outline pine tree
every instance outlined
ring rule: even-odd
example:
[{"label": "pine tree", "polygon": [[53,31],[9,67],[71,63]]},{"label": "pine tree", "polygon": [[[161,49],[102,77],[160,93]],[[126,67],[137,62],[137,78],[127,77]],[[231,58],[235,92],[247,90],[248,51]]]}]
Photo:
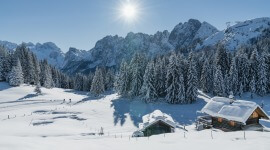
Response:
[{"label": "pine tree", "polygon": [[83,75],[79,73],[77,74],[76,74],[75,78],[75,82],[74,89],[79,91],[83,91],[83,86],[84,88],[83,83]]},{"label": "pine tree", "polygon": [[35,88],[34,92],[36,92],[36,95],[41,95],[42,93],[40,83],[37,83],[36,87]]},{"label": "pine tree", "polygon": [[143,78],[145,70],[145,66],[144,57],[140,54],[136,53],[132,59],[130,64],[131,70],[131,79],[132,77],[131,85],[131,89],[130,94],[131,92],[131,96],[135,97],[140,95],[140,91],[142,87],[143,83]]},{"label": "pine tree", "polygon": [[116,83],[115,82],[116,87],[115,88],[118,94],[123,96],[127,96],[130,90],[131,79],[130,70],[128,65],[127,62],[123,61],[121,64],[119,74],[118,72]]},{"label": "pine tree", "polygon": [[238,82],[239,84],[238,79],[238,70],[236,66],[236,62],[235,58],[233,58],[230,69],[229,74],[230,85],[228,85],[230,89],[230,91],[234,92],[232,93],[237,93],[238,91]]},{"label": "pine tree", "polygon": [[180,98],[177,96],[179,96],[178,91],[179,93],[179,83],[180,85],[179,78],[179,61],[178,63],[177,57],[175,53],[172,53],[169,59],[169,64],[167,69],[166,84],[166,101],[171,104],[177,104],[181,102]]},{"label": "pine tree", "polygon": [[113,89],[113,85],[115,81],[114,72],[112,69],[109,69],[106,74],[105,79],[105,89],[108,90],[112,90]]},{"label": "pine tree", "polygon": [[155,65],[154,71],[155,81],[156,82],[155,85],[157,89],[157,93],[159,97],[165,97],[166,95],[166,68],[167,70],[166,65],[166,59],[164,58],[159,57],[156,62]]},{"label": "pine tree", "polygon": [[51,69],[49,65],[48,64],[47,60],[45,60],[42,62],[41,73],[41,80],[40,78],[41,82],[41,85],[46,88],[52,88],[53,86],[53,82]]},{"label": "pine tree", "polygon": [[102,69],[98,68],[97,68],[95,72],[95,73],[92,83],[90,92],[96,96],[98,96],[106,91],[105,90],[104,78]]},{"label": "pine tree", "polygon": [[197,85],[197,81],[198,83],[197,79],[196,64],[194,58],[193,53],[190,53],[189,58],[189,67],[187,77],[187,81],[186,98],[187,100],[190,104],[195,102],[197,98],[198,92]]},{"label": "pine tree", "polygon": [[13,66],[11,71],[9,75],[9,84],[12,86],[18,86],[22,84],[23,84],[24,81],[23,78],[24,80],[23,76],[21,64],[19,59],[17,59],[17,61],[16,66]]},{"label": "pine tree", "polygon": [[206,58],[204,63],[203,66],[201,76],[200,82],[201,84],[202,91],[208,93],[211,91],[213,79],[211,78],[212,76],[211,68],[209,62],[207,58]]},{"label": "pine tree", "polygon": [[256,94],[256,85],[254,76],[252,78],[249,86],[250,86],[251,97],[252,99],[255,92]]},{"label": "pine tree", "polygon": [[220,66],[221,68],[222,74],[226,74],[226,73],[229,69],[229,63],[228,63],[229,61],[227,53],[224,45],[220,44],[219,44],[217,48],[217,50],[215,58],[215,64],[216,66]]},{"label": "pine tree", "polygon": [[259,61],[258,72],[259,70],[258,75],[258,79],[256,85],[257,92],[260,96],[264,96],[266,94],[267,90],[267,80],[266,75],[267,77],[266,70],[266,66],[264,57],[260,57]]},{"label": "pine tree", "polygon": [[182,73],[180,73],[179,78],[179,84],[178,97],[181,104],[185,104],[186,102],[185,86],[184,82],[184,78]]},{"label": "pine tree", "polygon": [[240,83],[239,92],[238,93],[240,98],[242,96],[243,92],[243,87],[242,83]]},{"label": "pine tree", "polygon": [[219,66],[217,66],[214,78],[214,94],[218,96],[224,96],[224,83],[223,76],[221,71],[221,67]]},{"label": "pine tree", "polygon": [[158,92],[155,84],[156,80],[155,82],[154,67],[155,69],[154,62],[152,61],[150,61],[147,66],[146,69],[143,79],[144,79],[144,84],[143,82],[142,90],[144,94],[144,98],[143,99],[147,102],[151,102],[157,99],[158,97],[157,91]]}]

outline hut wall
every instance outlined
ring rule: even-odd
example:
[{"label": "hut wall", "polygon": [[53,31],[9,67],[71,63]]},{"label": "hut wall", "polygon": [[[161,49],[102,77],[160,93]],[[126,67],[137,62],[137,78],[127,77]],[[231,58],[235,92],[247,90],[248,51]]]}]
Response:
[{"label": "hut wall", "polygon": [[238,122],[230,122],[230,121],[223,118],[217,118],[213,117],[212,119],[212,123],[214,128],[219,128],[225,130],[223,129],[230,131],[237,131],[242,129],[242,124]]},{"label": "hut wall", "polygon": [[158,121],[158,122],[145,129],[143,132],[145,136],[149,136],[158,134],[169,133],[173,132],[172,128],[170,128],[172,127],[160,121]]}]

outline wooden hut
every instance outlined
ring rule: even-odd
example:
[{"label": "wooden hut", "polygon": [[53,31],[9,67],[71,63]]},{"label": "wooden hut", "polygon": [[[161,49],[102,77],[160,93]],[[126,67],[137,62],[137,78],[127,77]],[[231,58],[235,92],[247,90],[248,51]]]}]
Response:
[{"label": "wooden hut", "polygon": [[[269,118],[266,112],[258,105],[254,102],[241,100],[235,100],[223,97],[214,97],[205,105],[201,111],[206,114],[209,115],[203,118],[208,118],[208,122],[209,124],[209,119],[212,127],[221,129],[225,131],[233,131],[242,130],[251,127],[262,127],[259,123],[260,118],[261,119],[265,119],[269,120]],[[199,120],[203,120],[202,116]]]},{"label": "wooden hut", "polygon": [[[156,110],[152,113],[148,114],[144,116],[143,117],[143,123],[139,124],[139,131],[136,131],[136,133],[140,133],[139,132],[145,136],[149,136],[153,135],[166,133],[170,133],[174,132],[176,126],[174,121],[173,121],[172,117],[164,113],[163,114],[160,110]],[[134,136],[139,135],[141,134],[134,134]]]}]

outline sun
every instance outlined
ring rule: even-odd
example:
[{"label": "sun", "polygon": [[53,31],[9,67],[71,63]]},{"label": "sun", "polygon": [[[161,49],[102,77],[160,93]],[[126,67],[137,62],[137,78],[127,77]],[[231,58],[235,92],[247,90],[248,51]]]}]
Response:
[{"label": "sun", "polygon": [[126,19],[131,20],[135,18],[137,13],[137,9],[136,9],[135,5],[129,4],[125,4],[122,9],[122,14]]},{"label": "sun", "polygon": [[129,1],[125,2],[123,2],[120,7],[119,10],[119,15],[121,19],[122,20],[128,23],[134,23],[139,17],[140,10],[139,9],[139,5],[137,3]]}]

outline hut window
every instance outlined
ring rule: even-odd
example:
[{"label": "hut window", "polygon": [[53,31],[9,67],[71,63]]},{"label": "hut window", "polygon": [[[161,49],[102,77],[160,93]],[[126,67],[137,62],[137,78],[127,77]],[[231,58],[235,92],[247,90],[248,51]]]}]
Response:
[{"label": "hut window", "polygon": [[218,122],[222,122],[222,118],[218,118]]},{"label": "hut window", "polygon": [[229,125],[231,126],[235,126],[235,122],[233,121],[229,121]]},{"label": "hut window", "polygon": [[259,117],[258,113],[254,111],[252,115],[252,118],[258,118]]}]

